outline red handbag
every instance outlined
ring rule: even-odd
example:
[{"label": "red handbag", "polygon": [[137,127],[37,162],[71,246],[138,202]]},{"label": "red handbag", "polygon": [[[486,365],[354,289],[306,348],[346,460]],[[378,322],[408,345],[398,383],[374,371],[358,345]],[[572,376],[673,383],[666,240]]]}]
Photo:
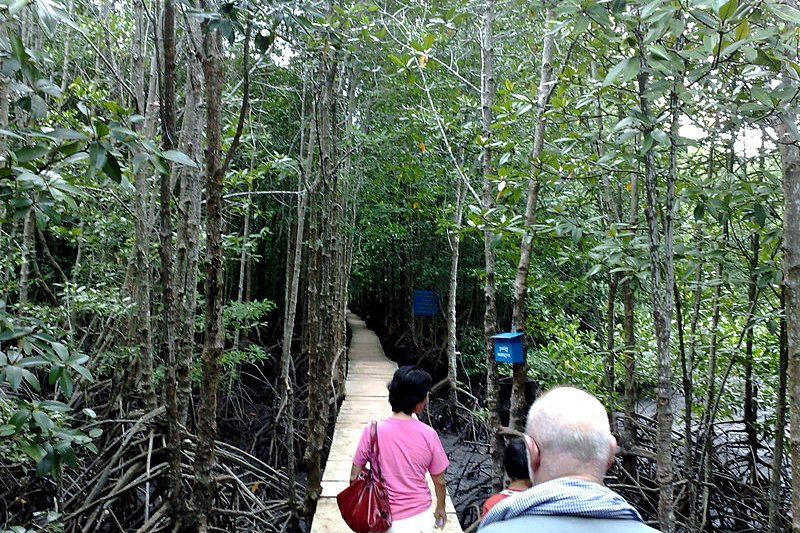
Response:
[{"label": "red handbag", "polygon": [[343,519],[352,530],[357,533],[384,533],[391,527],[392,521],[387,490],[383,482],[378,459],[379,453],[377,434],[377,422],[372,420],[370,432],[370,454],[369,458],[370,468],[364,467],[357,478],[346,488],[337,495],[337,502]]}]

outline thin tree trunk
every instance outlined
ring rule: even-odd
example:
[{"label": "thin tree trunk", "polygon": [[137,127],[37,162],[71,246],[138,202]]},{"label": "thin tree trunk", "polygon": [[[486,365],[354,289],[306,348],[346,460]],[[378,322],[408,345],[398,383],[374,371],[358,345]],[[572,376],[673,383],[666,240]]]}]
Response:
[{"label": "thin tree trunk", "polygon": [[[495,265],[496,261],[495,242],[496,234],[487,222],[484,232],[484,253],[486,277],[484,287],[485,305],[484,322],[485,350],[487,361],[487,391],[488,423],[490,434],[490,451],[492,459],[492,490],[496,492],[502,489],[504,476],[503,459],[505,446],[500,432],[502,424],[500,413],[499,384],[499,375],[497,363],[494,358],[493,337],[497,332],[496,285]],[[483,179],[482,210],[487,213],[494,205],[492,179],[493,169],[491,145],[492,131],[492,108],[494,97],[494,76],[493,72],[494,54],[493,42],[494,0],[487,0],[483,19],[481,49],[482,64],[481,87],[482,131],[484,138],[481,148]]]},{"label": "thin tree trunk", "polygon": [[467,188],[459,176],[456,183],[456,205],[453,217],[453,226],[448,232],[448,238],[450,246],[450,267],[448,287],[448,299],[446,319],[447,333],[447,355],[448,359],[447,376],[450,408],[452,413],[451,419],[455,425],[457,419],[455,415],[458,406],[457,379],[458,354],[457,349],[457,307],[458,270],[460,247],[460,233],[462,221],[463,207]]},{"label": "thin tree trunk", "polygon": [[[757,406],[756,401],[757,391],[754,384],[753,372],[754,325],[752,321],[747,326],[745,345],[745,355],[743,363],[744,369],[744,419],[750,474],[749,484],[756,487],[759,483],[757,456],[759,452],[760,445],[758,441],[757,426]],[[748,308],[752,310],[751,314],[755,313],[758,297],[757,276],[756,269],[759,263],[760,243],[758,232],[751,235],[751,251],[750,274],[748,285]]]},{"label": "thin tree trunk", "polygon": [[[615,341],[616,319],[616,303],[621,273],[609,273],[608,278],[608,293],[605,322],[606,326],[606,351],[605,372],[606,384],[609,400],[610,424],[615,436],[619,430],[618,426],[616,384],[616,345]],[[603,188],[599,203],[601,212],[605,214],[607,227],[612,228],[618,226],[622,217],[621,201],[612,194],[609,174],[604,173],[602,177]],[[603,113],[600,94],[597,98],[597,136],[596,145],[598,159],[604,155],[603,139],[604,133]],[[592,79],[599,80],[598,63],[593,60],[591,64]]]},{"label": "thin tree trunk", "polygon": [[[675,526],[673,474],[672,469],[672,430],[673,416],[671,403],[672,389],[672,378],[670,350],[671,317],[673,304],[674,280],[672,250],[672,224],[674,197],[676,132],[671,131],[670,167],[667,176],[667,190],[664,208],[663,249],[664,279],[661,273],[662,256],[661,251],[661,234],[659,230],[658,215],[660,208],[658,197],[658,172],[652,147],[644,153],[646,200],[645,214],[647,219],[652,290],[652,310],[657,346],[657,371],[658,375],[657,396],[656,479],[659,489],[658,519],[661,530],[665,533],[673,533]],[[650,125],[652,117],[649,98],[649,74],[642,28],[636,28],[640,47],[640,71],[638,77],[638,86],[640,109]],[[673,130],[677,127],[677,94],[673,91],[671,95],[672,119]],[[647,130],[644,134],[649,135],[652,130]]]},{"label": "thin tree trunk", "polygon": [[202,375],[198,405],[197,436],[198,440],[194,469],[193,501],[198,532],[208,531],[215,490],[215,481],[212,475],[212,470],[215,463],[215,441],[217,434],[217,409],[218,387],[224,338],[222,315],[224,286],[222,224],[222,192],[224,175],[222,159],[222,86],[224,79],[224,65],[222,59],[221,40],[217,31],[205,27],[203,31],[203,53],[202,60],[206,101],[206,148],[205,152],[206,188],[206,227],[207,241],[205,261],[205,305],[204,342],[202,354]]},{"label": "thin tree trunk", "polygon": [[[176,375],[178,391],[178,418],[181,424],[187,425],[192,384],[191,371],[193,364],[195,341],[195,325],[197,290],[197,276],[199,257],[202,190],[202,169],[183,166],[176,171],[176,177],[180,184],[178,204],[178,220],[176,242],[175,278],[176,282],[175,308],[176,322]],[[196,161],[202,161],[202,144],[203,121],[201,113],[203,98],[202,66],[194,53],[190,53],[186,71],[185,100],[181,130],[178,141],[178,149]],[[200,34],[198,22],[190,21],[187,31],[196,36]]]},{"label": "thin tree trunk", "polygon": [[[554,85],[552,78],[552,60],[556,33],[546,30],[542,46],[540,78],[538,88],[530,172],[531,176],[528,182],[525,215],[525,231],[520,244],[520,255],[514,283],[514,301],[511,326],[513,332],[525,330],[525,309],[528,285],[528,274],[531,257],[533,235],[540,184],[538,173],[539,169],[539,158],[543,149],[546,124],[545,113]],[[528,369],[526,343],[523,342],[524,362],[513,365],[513,383],[509,426],[513,429],[523,431],[527,412],[527,403],[525,393]],[[545,21],[554,20],[554,7],[551,1],[546,1]]]},{"label": "thin tree trunk", "polygon": [[[151,199],[149,179],[147,169],[140,169],[134,176],[135,187],[133,209],[135,222],[134,255],[133,261],[135,270],[134,291],[134,301],[137,309],[135,319],[130,322],[129,339],[138,343],[139,357],[138,366],[139,370],[138,381],[141,385],[144,403],[147,410],[156,408],[157,400],[153,371],[153,345],[151,321],[151,274],[149,256],[151,237],[150,203]],[[149,102],[156,99],[155,91],[152,87],[149,96],[146,92],[145,74],[146,66],[144,51],[146,47],[147,24],[142,0],[136,0],[134,4],[135,34],[132,48],[134,52],[134,77],[137,81],[136,85],[137,107],[140,112],[144,111]],[[147,138],[152,137],[154,133],[151,122],[151,130],[145,130],[145,123],[141,125],[141,134]],[[65,59],[65,72],[67,60]]]},{"label": "thin tree trunk", "polygon": [[[781,158],[784,196],[783,226],[784,230],[783,243],[783,267],[787,346],[788,389],[791,407],[800,405],[800,152],[797,141],[792,135],[784,122],[796,125],[796,113],[782,115],[782,120],[779,124],[779,145]],[[792,497],[791,503],[792,533],[800,533],[800,409],[794,408],[790,410],[789,437],[790,461],[792,467],[791,479]]]},{"label": "thin tree trunk", "polygon": [[782,288],[781,293],[781,310],[784,311],[780,323],[778,385],[775,414],[774,451],[770,474],[770,481],[768,507],[768,533],[779,533],[781,529],[780,517],[785,515],[784,504],[781,497],[782,483],[781,477],[783,469],[785,451],[786,415],[786,404],[788,369],[788,349],[787,326],[785,310],[785,300]]},{"label": "thin tree trunk", "polygon": [[[182,457],[181,453],[182,431],[179,418],[176,377],[176,365],[174,348],[175,318],[172,312],[174,298],[172,276],[171,176],[169,172],[161,175],[160,184],[160,208],[159,239],[160,273],[162,297],[162,328],[160,346],[160,352],[166,366],[165,392],[167,416],[168,446],[170,453],[170,479],[172,492],[170,497],[173,513],[173,522],[176,528],[182,527],[186,508],[181,468]],[[174,6],[171,0],[165,0],[163,5],[161,31],[161,56],[163,63],[160,68],[159,105],[163,150],[169,150],[174,147],[175,122],[175,33]]]},{"label": "thin tree trunk", "polygon": [[20,271],[18,285],[18,303],[21,308],[29,303],[31,263],[35,260],[35,251],[33,227],[35,223],[33,216],[33,211],[31,208],[25,215],[23,221],[23,231],[22,238]]},{"label": "thin tree trunk", "polygon": [[[237,285],[237,302],[241,304],[244,300],[246,266],[249,258],[248,254],[250,234],[250,226],[251,198],[249,194],[245,198],[245,211],[243,215],[242,245],[240,251],[238,280]],[[234,334],[233,349],[240,350],[241,334],[240,330],[238,327]],[[248,192],[252,192],[252,181],[248,185]]]}]

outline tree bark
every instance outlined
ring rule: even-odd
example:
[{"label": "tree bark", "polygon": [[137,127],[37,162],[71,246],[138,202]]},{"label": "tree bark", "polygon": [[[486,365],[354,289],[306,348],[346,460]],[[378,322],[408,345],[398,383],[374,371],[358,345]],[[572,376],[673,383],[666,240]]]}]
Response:
[{"label": "tree bark", "polygon": [[[129,327],[129,340],[138,342],[139,358],[138,364],[139,372],[138,381],[141,385],[144,404],[147,410],[156,408],[157,400],[153,373],[154,361],[151,316],[151,273],[149,255],[152,231],[150,209],[151,196],[148,169],[141,169],[133,175],[135,188],[133,206],[135,225],[134,248],[134,301],[136,305],[136,314]],[[148,103],[156,98],[154,89],[147,95],[145,74],[147,65],[145,59],[147,24],[142,0],[136,0],[134,4],[135,34],[132,48],[134,52],[134,77],[136,81],[137,111],[144,113]],[[154,135],[152,124],[141,124],[139,132],[148,139]]]},{"label": "tree bark", "polygon": [[[484,255],[486,276],[484,286],[485,305],[484,320],[485,350],[487,361],[487,391],[488,423],[490,435],[490,451],[492,459],[492,490],[496,492],[502,489],[504,475],[503,460],[505,445],[501,435],[502,422],[500,414],[499,383],[498,365],[494,358],[493,337],[497,332],[496,285],[495,265],[496,261],[495,242],[496,234],[491,228],[491,221],[486,220],[484,230]],[[493,45],[494,0],[487,0],[483,18],[481,46],[482,70],[481,83],[482,132],[484,138],[481,147],[481,154],[483,178],[483,188],[481,206],[485,214],[494,206],[492,178],[494,170],[492,159],[491,142],[492,107],[494,98]]]},{"label": "tree bark", "polygon": [[[672,221],[674,204],[675,154],[676,132],[672,131],[670,137],[671,141],[670,168],[667,174],[667,190],[664,207],[663,258],[661,251],[661,233],[659,229],[658,214],[661,206],[658,199],[658,173],[652,146],[644,153],[646,201],[645,214],[647,219],[652,293],[652,309],[657,345],[657,371],[658,375],[657,396],[656,479],[659,489],[658,519],[661,530],[665,533],[672,533],[675,527],[674,494],[671,447],[673,415],[671,403],[672,389],[672,377],[670,351],[671,318],[673,302],[674,274],[672,264]],[[649,86],[650,79],[644,44],[643,28],[636,29],[639,43],[640,71],[638,75],[638,93],[641,113],[647,118],[649,124],[653,123],[650,107]],[[673,118],[673,129],[677,127],[677,94],[673,91],[670,98]],[[653,126],[647,126],[645,137],[651,133]],[[662,280],[661,267],[663,261],[665,273]]]},{"label": "tree bark", "polygon": [[[554,85],[552,81],[552,59],[554,47],[555,33],[547,30],[543,39],[540,76],[538,88],[530,172],[531,176],[528,182],[525,215],[525,231],[520,244],[520,255],[514,282],[514,301],[512,317],[512,331],[525,332],[525,306],[527,297],[529,264],[530,265],[534,225],[536,220],[536,208],[540,187],[538,161],[544,145],[544,137],[546,126],[545,113]],[[513,381],[509,427],[520,431],[524,430],[527,407],[525,392],[527,377],[527,343],[523,342],[524,362],[513,365]],[[546,1],[545,21],[554,20],[554,7],[551,1]]]},{"label": "tree bark", "polygon": [[785,452],[786,414],[786,403],[788,372],[788,347],[787,326],[785,310],[785,297],[782,288],[780,302],[783,313],[780,322],[778,385],[775,414],[775,425],[773,453],[773,461],[771,466],[768,508],[768,533],[777,533],[781,531],[780,517],[785,513],[783,500],[781,496],[783,467]]},{"label": "tree bark", "polygon": [[[175,266],[175,314],[177,318],[175,332],[176,375],[178,391],[178,419],[182,425],[187,425],[191,394],[192,380],[191,371],[193,364],[195,341],[195,325],[197,290],[197,276],[199,257],[203,169],[181,166],[175,174],[180,183],[177,232],[175,244],[176,251]],[[185,90],[185,103],[178,145],[178,149],[197,162],[203,161],[201,142],[204,122],[200,112],[203,104],[203,81],[202,66],[190,44],[188,45]],[[191,36],[199,36],[199,23],[190,20],[187,30]]]},{"label": "tree bark", "polygon": [[[758,474],[758,463],[757,459],[760,447],[757,431],[757,389],[754,382],[753,372],[754,324],[751,320],[747,327],[745,346],[745,355],[743,363],[744,371],[744,408],[743,413],[747,446],[747,456],[750,473],[749,482],[751,486],[758,486],[760,478]],[[748,286],[748,309],[752,310],[749,314],[755,314],[758,296],[757,280],[758,276],[756,270],[759,264],[760,244],[759,234],[754,232],[751,236],[751,253]]]},{"label": "tree bark", "polygon": [[194,469],[193,501],[196,518],[197,530],[203,532],[208,530],[215,490],[215,481],[212,475],[212,470],[215,463],[215,441],[217,434],[217,409],[218,387],[224,338],[222,314],[224,292],[222,224],[222,193],[224,173],[222,165],[222,87],[224,76],[220,36],[216,30],[204,28],[202,62],[204,78],[206,103],[206,149],[205,153],[206,193],[206,228],[207,240],[205,262],[205,306],[204,339],[202,354],[202,374],[198,406],[197,435],[198,440]]},{"label": "tree bark", "polygon": [[[785,123],[796,124],[796,112],[783,115],[778,127],[784,198],[783,223],[783,269],[787,346],[788,389],[791,407],[800,405],[800,149],[796,140]],[[789,439],[792,497],[791,501],[792,533],[800,533],[800,409],[790,409]]]},{"label": "tree bark", "polygon": [[448,286],[448,298],[446,319],[447,335],[447,355],[448,359],[447,376],[449,391],[449,400],[453,424],[457,423],[456,413],[458,404],[457,371],[458,360],[457,343],[457,304],[458,270],[460,247],[460,234],[463,212],[463,208],[466,192],[466,187],[459,175],[456,184],[456,204],[453,216],[453,226],[448,232],[448,239],[450,246],[450,266]]},{"label": "tree bark", "polygon": [[[181,454],[182,428],[178,417],[178,404],[176,378],[176,365],[174,348],[175,320],[173,312],[174,290],[172,276],[172,251],[171,176],[168,171],[160,176],[160,205],[159,240],[160,274],[162,297],[162,328],[160,346],[160,351],[166,367],[165,390],[168,435],[167,439],[170,452],[170,474],[171,492],[170,499],[173,515],[173,522],[178,529],[182,527],[186,510],[181,468],[182,459]],[[174,148],[175,120],[175,94],[174,89],[176,65],[175,60],[175,15],[172,0],[165,0],[163,5],[160,28],[162,65],[159,71],[159,107],[161,123],[162,149],[167,150]]]},{"label": "tree bark", "polygon": [[[309,351],[309,416],[308,443],[304,459],[307,465],[308,483],[305,505],[306,513],[312,512],[321,493],[321,457],[329,422],[332,393],[332,371],[338,347],[332,322],[335,318],[335,281],[337,254],[338,209],[335,199],[337,184],[337,166],[335,148],[335,127],[337,62],[330,51],[326,50],[319,57],[316,90],[319,100],[316,110],[317,120],[317,139],[319,150],[319,168],[321,179],[320,217],[318,229],[320,245],[316,251],[317,266],[316,281],[318,289],[316,308],[310,310],[309,321],[316,321],[315,336],[310,339],[318,347]],[[331,328],[320,326],[327,323]]]}]

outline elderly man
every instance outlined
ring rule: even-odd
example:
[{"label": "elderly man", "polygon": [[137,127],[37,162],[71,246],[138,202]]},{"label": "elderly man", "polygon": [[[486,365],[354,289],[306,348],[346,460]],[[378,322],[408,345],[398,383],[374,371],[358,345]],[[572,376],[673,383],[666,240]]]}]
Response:
[{"label": "elderly man", "polygon": [[495,505],[484,518],[480,527],[481,533],[533,533],[538,532],[581,533],[590,532],[645,533],[658,531],[643,524],[639,513],[619,495],[603,485],[603,479],[614,458],[617,443],[611,434],[605,409],[595,397],[579,389],[568,387],[558,387],[541,396],[532,406],[528,415],[525,437],[532,488],[509,497]]}]

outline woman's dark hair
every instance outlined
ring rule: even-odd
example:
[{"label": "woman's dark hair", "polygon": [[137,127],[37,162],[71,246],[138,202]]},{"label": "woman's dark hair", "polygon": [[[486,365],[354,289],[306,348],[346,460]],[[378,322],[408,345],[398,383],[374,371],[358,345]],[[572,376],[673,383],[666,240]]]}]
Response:
[{"label": "woman's dark hair", "polygon": [[388,385],[389,395],[389,401],[393,412],[402,412],[409,415],[413,414],[415,406],[423,401],[431,388],[432,379],[429,373],[419,367],[410,365],[400,367],[396,370],[391,381]]},{"label": "woman's dark hair", "polygon": [[510,480],[521,480],[529,478],[529,473],[527,461],[527,452],[523,438],[512,438],[507,444],[504,457],[504,468]]}]

